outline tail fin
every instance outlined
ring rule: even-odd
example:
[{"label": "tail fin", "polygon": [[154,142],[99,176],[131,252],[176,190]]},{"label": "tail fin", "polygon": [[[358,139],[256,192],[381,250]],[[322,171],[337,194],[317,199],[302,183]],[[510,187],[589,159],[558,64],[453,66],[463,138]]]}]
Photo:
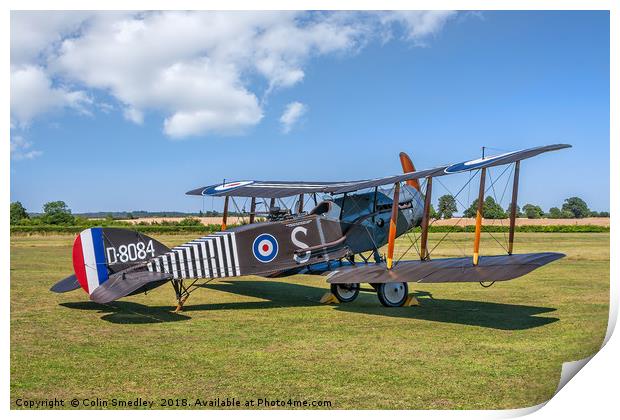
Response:
[{"label": "tail fin", "polygon": [[95,290],[117,276],[115,274],[146,262],[159,255],[168,252],[169,248],[154,239],[134,231],[115,228],[90,228],[81,232],[75,239],[73,247],[73,263],[75,278],[70,277],[61,281],[52,287],[52,291],[62,292],[76,289],[75,280],[91,297]]},{"label": "tail fin", "polygon": [[[415,168],[409,156],[405,152],[401,152],[399,155],[401,163],[402,168],[404,173],[415,172]],[[419,191],[420,191],[420,185],[417,179],[406,180],[407,185],[412,187]]]}]

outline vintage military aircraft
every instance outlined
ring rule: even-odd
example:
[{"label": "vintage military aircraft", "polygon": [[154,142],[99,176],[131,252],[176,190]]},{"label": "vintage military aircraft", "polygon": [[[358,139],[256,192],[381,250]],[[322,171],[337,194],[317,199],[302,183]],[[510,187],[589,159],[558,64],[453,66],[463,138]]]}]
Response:
[{"label": "vintage military aircraft", "polygon": [[[493,282],[514,279],[564,256],[553,252],[513,254],[520,161],[542,153],[572,147],[565,144],[555,144],[490,156],[424,170],[416,171],[409,157],[404,153],[399,154],[404,174],[375,179],[343,182],[305,182],[249,181],[226,182],[188,191],[188,195],[225,197],[222,231],[202,237],[170,249],[156,240],[134,231],[115,228],[92,228],[84,230],[76,237],[73,247],[74,274],[56,283],[50,290],[60,293],[83,287],[93,302],[106,303],[127,296],[147,291],[169,282],[175,289],[178,311],[200,281],[247,275],[283,277],[301,273],[324,274],[331,286],[332,297],[341,302],[351,302],[359,295],[360,283],[370,283],[384,307],[402,306],[409,300],[407,282],[431,283],[444,282]],[[470,179],[480,174],[473,257],[432,259],[427,244],[433,178],[464,172],[474,172]],[[500,165],[514,165],[508,246],[506,255],[479,256],[486,169]],[[395,239],[415,227],[422,227],[419,239],[419,260],[394,260]],[[234,197],[251,198],[250,223],[226,229],[229,200]],[[276,201],[285,197],[299,197],[297,211],[276,207]],[[269,201],[264,219],[257,220],[257,200]],[[306,194],[314,199],[315,205],[311,211],[303,212]],[[379,248],[388,244],[386,256],[380,255]],[[317,201],[317,194],[324,194],[323,201]],[[424,180],[424,194],[419,181]]]}]

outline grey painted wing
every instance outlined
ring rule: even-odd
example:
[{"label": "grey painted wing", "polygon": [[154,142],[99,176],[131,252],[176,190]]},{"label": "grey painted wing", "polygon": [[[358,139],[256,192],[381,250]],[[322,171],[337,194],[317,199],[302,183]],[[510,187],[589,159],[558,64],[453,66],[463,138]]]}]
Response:
[{"label": "grey painted wing", "polygon": [[337,269],[328,274],[327,279],[328,283],[378,283],[401,282],[435,283],[456,282],[478,282],[505,281],[520,277],[536,269],[565,256],[564,254],[547,252],[541,253],[519,254],[481,257],[477,266],[473,266],[471,257],[438,259],[429,261],[400,261],[391,270],[387,270],[385,264],[361,264]]}]

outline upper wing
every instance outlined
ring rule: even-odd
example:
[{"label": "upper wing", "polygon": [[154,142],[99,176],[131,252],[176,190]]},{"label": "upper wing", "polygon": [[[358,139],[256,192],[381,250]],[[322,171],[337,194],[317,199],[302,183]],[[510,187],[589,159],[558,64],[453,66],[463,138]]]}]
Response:
[{"label": "upper wing", "polygon": [[325,193],[338,194],[400,182],[412,179],[441,176],[507,164],[532,157],[545,152],[571,147],[567,144],[556,144],[511,152],[484,158],[480,158],[449,165],[397,175],[373,179],[354,181],[332,182],[302,182],[280,181],[239,181],[213,185],[199,188],[189,191],[185,194],[192,195],[279,198],[308,193]]}]

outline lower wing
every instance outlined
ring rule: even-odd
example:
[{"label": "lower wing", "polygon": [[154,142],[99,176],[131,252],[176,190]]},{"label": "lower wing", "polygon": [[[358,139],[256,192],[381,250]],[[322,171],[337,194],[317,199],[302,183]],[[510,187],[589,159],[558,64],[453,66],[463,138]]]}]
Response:
[{"label": "lower wing", "polygon": [[379,283],[402,282],[434,283],[455,282],[480,282],[505,281],[520,277],[542,266],[564,257],[566,254],[546,252],[547,253],[537,253],[491,256],[480,257],[478,265],[474,266],[471,257],[437,259],[429,261],[414,260],[410,261],[401,261],[394,265],[392,269],[388,270],[385,264],[360,264],[338,267],[327,275],[328,283],[340,284],[355,283]]}]

